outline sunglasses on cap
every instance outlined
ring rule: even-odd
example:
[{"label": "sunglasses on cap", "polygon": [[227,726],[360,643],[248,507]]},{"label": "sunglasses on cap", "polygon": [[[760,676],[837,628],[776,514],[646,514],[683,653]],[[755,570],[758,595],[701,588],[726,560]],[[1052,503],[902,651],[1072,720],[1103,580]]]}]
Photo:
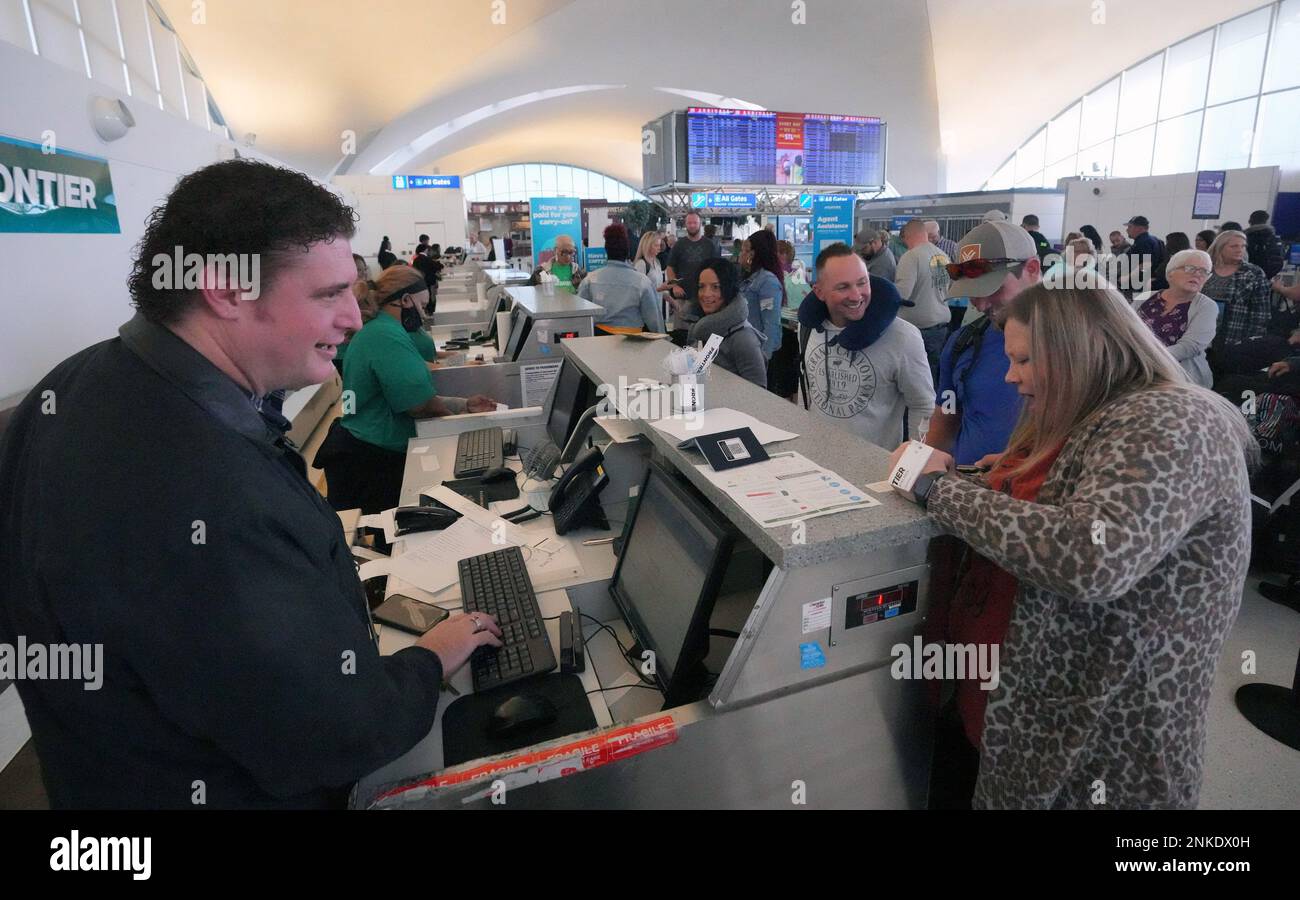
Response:
[{"label": "sunglasses on cap", "polygon": [[992,272],[1000,270],[1011,271],[1024,266],[1027,260],[1023,260],[1007,258],[998,258],[988,259],[978,258],[960,262],[950,263],[945,267],[951,279],[970,279],[977,278]]}]

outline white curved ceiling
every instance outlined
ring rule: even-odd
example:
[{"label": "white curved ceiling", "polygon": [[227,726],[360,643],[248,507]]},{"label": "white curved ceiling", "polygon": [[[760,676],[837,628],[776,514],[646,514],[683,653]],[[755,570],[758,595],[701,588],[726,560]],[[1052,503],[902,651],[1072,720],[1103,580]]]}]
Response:
[{"label": "white curved ceiling", "polygon": [[[888,178],[903,194],[976,189],[998,164],[1045,120],[1112,73],[1187,34],[1260,4],[1257,0],[1108,0],[1106,25],[1091,25],[1093,0],[878,0],[434,0],[207,0],[205,24],[193,23],[191,0],[160,0],[236,135],[257,133],[257,149],[318,175],[385,171],[463,173],[511,162],[546,161],[585,166],[640,185],[640,127],[652,117],[696,102],[662,87],[706,97],[735,98],[770,109],[880,115],[890,124]],[[359,153],[342,158],[343,131],[355,133]],[[550,96],[545,93],[584,85],[616,87]]]}]

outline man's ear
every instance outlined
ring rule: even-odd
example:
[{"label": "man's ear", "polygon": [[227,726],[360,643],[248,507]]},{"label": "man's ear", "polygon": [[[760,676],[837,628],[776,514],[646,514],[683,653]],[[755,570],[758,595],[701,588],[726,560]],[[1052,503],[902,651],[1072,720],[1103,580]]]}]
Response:
[{"label": "man's ear", "polygon": [[237,286],[233,288],[202,288],[197,292],[201,305],[218,318],[230,321],[236,320],[241,316],[243,308],[246,304],[244,298],[244,293]]},{"label": "man's ear", "polygon": [[1042,261],[1036,256],[1026,261],[1025,269],[1025,273],[1036,277],[1041,275],[1042,271]]}]

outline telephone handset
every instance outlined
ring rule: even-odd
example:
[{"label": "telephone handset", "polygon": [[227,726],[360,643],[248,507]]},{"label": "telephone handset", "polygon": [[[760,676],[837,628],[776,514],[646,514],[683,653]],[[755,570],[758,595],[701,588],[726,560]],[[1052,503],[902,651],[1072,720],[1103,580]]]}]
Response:
[{"label": "telephone handset", "polygon": [[571,464],[554,488],[550,496],[548,507],[553,515],[555,531],[559,536],[587,524],[608,531],[609,523],[599,502],[599,493],[610,482],[604,468],[603,454],[599,448],[591,448],[586,451]]}]

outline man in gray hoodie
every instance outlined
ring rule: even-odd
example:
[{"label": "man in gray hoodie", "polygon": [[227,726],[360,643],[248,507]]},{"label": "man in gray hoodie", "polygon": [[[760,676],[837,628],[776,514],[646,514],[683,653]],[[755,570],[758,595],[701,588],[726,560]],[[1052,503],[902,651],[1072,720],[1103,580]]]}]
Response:
[{"label": "man in gray hoodie", "polygon": [[[842,427],[886,449],[923,432],[934,409],[935,393],[920,330],[897,316],[901,299],[893,283],[869,274],[861,257],[841,242],[823,249],[816,261],[817,278],[813,293],[806,296],[799,309],[801,362],[803,367],[805,405]],[[907,414],[907,435],[902,427]]]}]

